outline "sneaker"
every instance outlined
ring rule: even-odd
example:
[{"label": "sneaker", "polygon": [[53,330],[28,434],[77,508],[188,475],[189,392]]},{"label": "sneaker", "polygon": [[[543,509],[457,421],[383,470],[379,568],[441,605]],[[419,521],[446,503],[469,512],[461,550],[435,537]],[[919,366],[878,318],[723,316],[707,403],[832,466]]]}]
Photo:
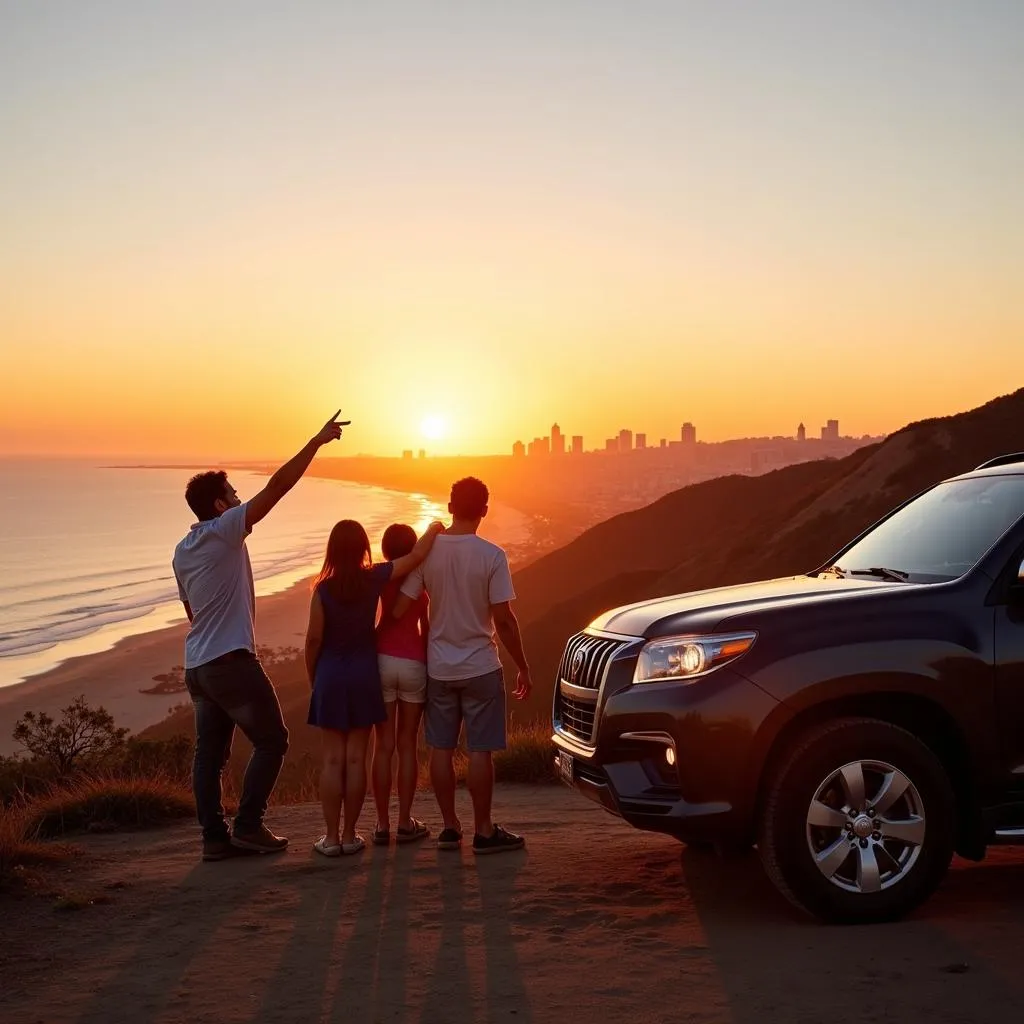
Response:
[{"label": "sneaker", "polygon": [[458,850],[461,846],[463,835],[459,829],[453,828],[445,828],[439,835],[435,844],[439,850]]},{"label": "sneaker", "polygon": [[488,837],[484,837],[479,834],[474,835],[473,844],[473,854],[491,854],[523,849],[525,845],[525,839],[521,836],[503,829],[500,825],[494,823],[492,835]]},{"label": "sneaker", "polygon": [[263,853],[271,853],[282,852],[288,847],[288,839],[277,836],[264,825],[260,825],[258,829],[241,831],[236,828],[230,842],[240,849]]},{"label": "sneaker", "polygon": [[202,861],[218,861],[227,859],[241,854],[243,851],[234,847],[228,837],[217,839],[204,839],[202,846]]}]

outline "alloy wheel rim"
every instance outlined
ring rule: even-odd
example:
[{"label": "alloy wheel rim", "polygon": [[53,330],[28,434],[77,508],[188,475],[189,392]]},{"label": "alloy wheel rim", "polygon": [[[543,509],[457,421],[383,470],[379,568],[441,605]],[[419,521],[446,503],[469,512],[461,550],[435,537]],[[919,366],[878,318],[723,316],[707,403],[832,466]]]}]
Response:
[{"label": "alloy wheel rim", "polygon": [[920,855],[924,840],[926,823],[923,802],[916,787],[907,775],[887,762],[875,760],[851,761],[830,773],[816,789],[806,815],[806,838],[815,866],[830,883],[846,891],[863,894],[883,891],[897,884],[910,872]]}]

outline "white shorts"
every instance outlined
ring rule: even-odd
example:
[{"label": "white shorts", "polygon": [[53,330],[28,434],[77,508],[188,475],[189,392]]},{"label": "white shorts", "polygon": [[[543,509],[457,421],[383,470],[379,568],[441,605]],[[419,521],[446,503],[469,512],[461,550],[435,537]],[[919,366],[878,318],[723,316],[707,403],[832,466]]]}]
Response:
[{"label": "white shorts", "polygon": [[421,661],[379,654],[378,663],[384,701],[389,704],[399,700],[404,702],[421,704],[426,702],[427,675],[426,664]]}]

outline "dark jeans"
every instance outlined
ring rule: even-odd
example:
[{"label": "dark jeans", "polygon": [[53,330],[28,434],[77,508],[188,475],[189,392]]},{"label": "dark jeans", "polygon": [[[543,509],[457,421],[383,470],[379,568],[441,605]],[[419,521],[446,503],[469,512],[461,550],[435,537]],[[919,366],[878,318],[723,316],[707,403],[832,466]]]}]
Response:
[{"label": "dark jeans", "polygon": [[193,770],[193,784],[198,816],[205,840],[227,839],[228,833],[222,802],[221,775],[229,760],[234,730],[237,725],[254,746],[246,769],[241,797],[234,827],[239,832],[257,830],[261,825],[288,746],[288,736],[275,690],[257,658],[248,651],[239,651],[186,671],[185,681],[195,708],[196,743]]}]

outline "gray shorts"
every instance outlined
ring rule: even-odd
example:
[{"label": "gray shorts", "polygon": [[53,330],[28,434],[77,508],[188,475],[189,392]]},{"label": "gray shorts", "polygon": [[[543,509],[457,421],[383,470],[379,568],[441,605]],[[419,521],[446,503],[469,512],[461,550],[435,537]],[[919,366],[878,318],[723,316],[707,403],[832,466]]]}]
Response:
[{"label": "gray shorts", "polygon": [[425,739],[430,747],[442,750],[454,750],[458,745],[462,722],[465,721],[467,749],[472,752],[498,751],[506,749],[506,698],[502,671],[499,669],[484,675],[464,680],[446,680],[428,679],[425,721]]}]

